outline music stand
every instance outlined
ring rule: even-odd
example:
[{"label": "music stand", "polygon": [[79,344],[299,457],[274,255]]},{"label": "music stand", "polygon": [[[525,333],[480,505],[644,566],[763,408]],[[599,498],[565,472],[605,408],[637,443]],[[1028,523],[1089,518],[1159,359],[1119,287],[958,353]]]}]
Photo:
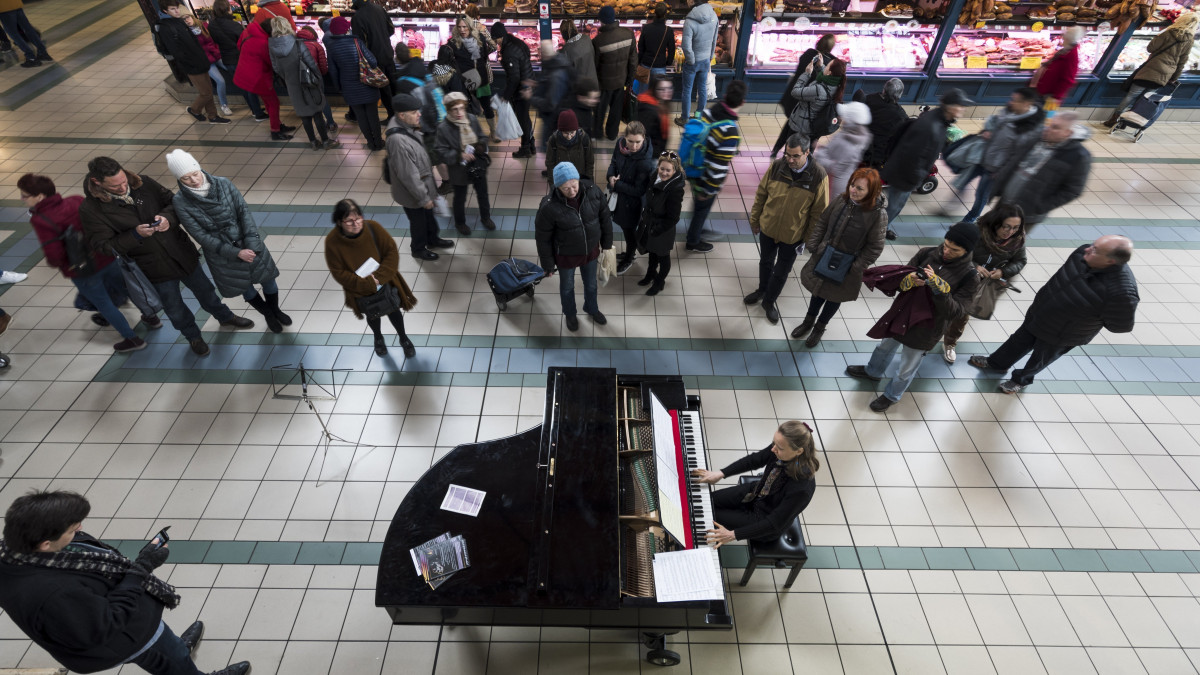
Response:
[{"label": "music stand", "polygon": [[[362,447],[376,448],[374,445],[350,441],[332,433],[313,403],[316,400],[337,400],[337,378],[335,373],[353,371],[349,368],[337,369],[332,368],[312,369],[306,368],[302,361],[295,366],[288,364],[271,367],[273,398],[303,401],[316,418],[321,428],[322,459],[316,482],[320,486],[324,466],[330,446],[335,445],[357,448]],[[316,373],[330,373],[328,385],[320,383],[316,378]],[[291,371],[291,375],[283,382],[277,381],[276,371]],[[287,387],[300,385],[300,394],[284,393]],[[309,384],[321,393],[314,395],[309,393]]]}]

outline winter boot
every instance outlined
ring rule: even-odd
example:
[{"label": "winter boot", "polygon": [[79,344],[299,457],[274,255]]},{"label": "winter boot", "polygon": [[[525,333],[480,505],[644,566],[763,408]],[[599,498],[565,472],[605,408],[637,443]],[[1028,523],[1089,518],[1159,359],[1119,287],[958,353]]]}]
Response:
[{"label": "winter boot", "polygon": [[489,141],[492,143],[499,143],[500,139],[496,133],[496,128],[495,117],[491,118],[485,118],[487,126],[489,130]]},{"label": "winter boot", "polygon": [[279,333],[284,329],[282,325],[268,306],[267,302],[261,295],[257,295],[253,298],[249,299],[248,303],[261,314],[264,316],[268,329],[272,332]]},{"label": "winter boot", "polygon": [[264,295],[267,305],[277,321],[284,326],[289,326],[293,323],[291,317],[280,310],[279,303],[279,293],[268,293]]}]

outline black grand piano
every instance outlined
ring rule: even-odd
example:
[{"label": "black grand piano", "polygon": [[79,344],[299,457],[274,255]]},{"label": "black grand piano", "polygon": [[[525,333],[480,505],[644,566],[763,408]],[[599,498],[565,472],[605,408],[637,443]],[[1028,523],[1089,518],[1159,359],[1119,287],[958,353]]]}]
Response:
[{"label": "black grand piano", "polygon": [[[727,590],[722,582],[722,599],[661,603],[656,600],[652,561],[655,553],[704,546],[704,531],[713,525],[708,486],[692,482],[689,469],[707,467],[699,416],[699,397],[687,396],[679,377],[619,376],[613,368],[550,368],[543,424],[506,438],[458,446],[433,465],[414,485],[397,510],[386,537],[378,570],[376,605],[386,609],[395,624],[434,625],[551,626],[638,630],[643,633],[650,663],[676,665],[680,657],[665,648],[665,635],[683,630],[732,630]],[[446,532],[464,537],[471,563],[434,589],[415,570],[411,549]],[[451,484],[487,492],[476,518],[440,508]],[[661,461],[670,454],[677,458],[676,467],[664,467]]]}]

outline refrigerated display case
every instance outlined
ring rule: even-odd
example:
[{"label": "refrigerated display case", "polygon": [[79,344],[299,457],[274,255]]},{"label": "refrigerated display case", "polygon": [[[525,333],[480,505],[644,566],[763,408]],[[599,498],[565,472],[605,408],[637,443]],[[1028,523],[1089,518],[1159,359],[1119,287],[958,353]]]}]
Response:
[{"label": "refrigerated display case", "polygon": [[[1168,27],[1168,23],[1162,23],[1155,25],[1147,25],[1135,30],[1127,43],[1118,55],[1109,73],[1109,78],[1122,80],[1129,76],[1137,67],[1146,61],[1149,55],[1147,49],[1151,40]],[[1190,56],[1184,69],[1182,79],[1200,78],[1200,47],[1194,42]]]},{"label": "refrigerated display case", "polygon": [[807,16],[791,19],[785,14],[781,20],[768,16],[754,26],[747,55],[747,72],[777,71],[791,73],[802,54],[814,46],[821,36],[828,33],[837,37],[833,55],[848,62],[848,71],[919,71],[925,66],[938,28],[938,24],[924,24],[914,21],[902,23],[894,19],[850,21],[844,18],[827,17],[811,19]]}]

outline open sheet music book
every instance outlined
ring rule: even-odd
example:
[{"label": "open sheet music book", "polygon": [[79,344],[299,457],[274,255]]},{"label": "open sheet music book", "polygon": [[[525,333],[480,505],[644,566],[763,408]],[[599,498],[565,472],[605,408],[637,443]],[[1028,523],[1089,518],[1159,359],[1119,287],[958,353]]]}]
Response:
[{"label": "open sheet music book", "polygon": [[710,600],[719,600],[724,598],[724,587],[717,549],[705,546],[691,549],[654,554],[653,567],[656,598],[658,602],[668,602]]}]

